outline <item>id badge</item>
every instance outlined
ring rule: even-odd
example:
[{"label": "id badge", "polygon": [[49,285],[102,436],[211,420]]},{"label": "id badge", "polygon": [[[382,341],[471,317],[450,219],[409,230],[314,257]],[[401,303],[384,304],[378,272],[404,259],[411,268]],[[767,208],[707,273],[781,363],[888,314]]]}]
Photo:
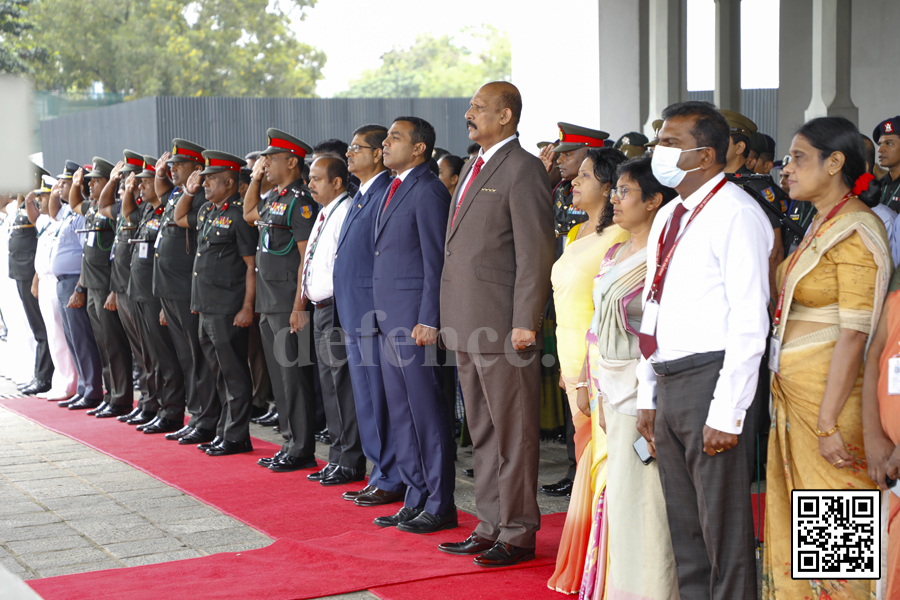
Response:
[{"label": "id badge", "polygon": [[148,258],[148,252],[149,244],[146,242],[141,242],[138,246],[139,259],[144,259]]},{"label": "id badge", "polygon": [[781,345],[781,341],[778,335],[772,335],[770,342],[770,349],[768,362],[769,368],[772,372],[777,373],[779,372]]},{"label": "id badge", "polygon": [[94,248],[95,232],[89,232],[88,234],[87,241],[87,245]]},{"label": "id badge", "polygon": [[900,355],[895,355],[889,359],[888,392],[889,395],[900,395]]},{"label": "id badge", "polygon": [[269,233],[267,230],[264,234],[263,243],[261,249],[262,253],[267,253],[269,252],[268,248],[269,242]]},{"label": "id badge", "polygon": [[659,313],[659,304],[654,300],[648,300],[644,306],[640,330],[641,334],[651,336],[655,334]]}]

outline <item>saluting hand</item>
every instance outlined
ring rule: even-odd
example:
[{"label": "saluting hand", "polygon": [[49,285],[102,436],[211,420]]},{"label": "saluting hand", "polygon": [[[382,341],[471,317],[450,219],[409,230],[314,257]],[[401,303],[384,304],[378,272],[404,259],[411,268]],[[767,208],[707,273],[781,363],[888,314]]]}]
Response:
[{"label": "saluting hand", "polygon": [[79,168],[73,176],[72,185],[79,188],[83,185],[84,173],[83,168]]},{"label": "saluting hand", "polygon": [[255,163],[251,174],[251,178],[255,181],[260,181],[265,173],[265,167],[267,164],[268,159],[267,156],[260,156]]},{"label": "saluting hand", "polygon": [[544,165],[547,172],[549,173],[552,171],[554,164],[554,144],[548,144],[542,148],[539,154],[540,159]]},{"label": "saluting hand", "polygon": [[168,171],[168,162],[171,158],[171,153],[167,150],[157,161],[155,166],[156,170],[156,176],[163,179]]},{"label": "saluting hand", "polygon": [[189,195],[193,196],[197,194],[200,189],[201,185],[201,176],[198,171],[191,172],[191,174],[185,185],[185,189]]},{"label": "saluting hand", "polygon": [[128,193],[132,193],[135,187],[136,183],[136,177],[134,172],[131,172],[125,182],[125,188]]},{"label": "saluting hand", "polygon": [[110,175],[110,180],[117,181],[120,179],[120,174],[121,170],[125,165],[125,161],[119,161],[115,166],[112,171]]}]

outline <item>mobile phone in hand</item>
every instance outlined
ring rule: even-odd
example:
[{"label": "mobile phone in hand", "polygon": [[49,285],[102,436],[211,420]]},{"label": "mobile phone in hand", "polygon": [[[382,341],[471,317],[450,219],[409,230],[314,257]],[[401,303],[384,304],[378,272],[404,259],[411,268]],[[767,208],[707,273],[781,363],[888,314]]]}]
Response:
[{"label": "mobile phone in hand", "polygon": [[641,461],[645,465],[647,465],[655,459],[650,453],[647,441],[644,437],[640,437],[633,445],[633,446]]}]

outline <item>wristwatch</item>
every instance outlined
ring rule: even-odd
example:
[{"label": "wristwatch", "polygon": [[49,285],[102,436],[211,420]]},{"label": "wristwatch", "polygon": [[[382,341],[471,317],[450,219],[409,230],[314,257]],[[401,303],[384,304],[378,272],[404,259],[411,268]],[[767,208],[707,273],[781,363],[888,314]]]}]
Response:
[{"label": "wristwatch", "polygon": [[85,292],[85,288],[80,285],[76,285],[75,290],[76,293],[80,294],[84,294]]}]

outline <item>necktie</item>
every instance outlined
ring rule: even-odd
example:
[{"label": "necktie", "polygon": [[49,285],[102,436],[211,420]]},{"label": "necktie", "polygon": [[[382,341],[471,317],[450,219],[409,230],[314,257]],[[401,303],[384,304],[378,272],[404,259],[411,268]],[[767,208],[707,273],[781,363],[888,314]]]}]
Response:
[{"label": "necktie", "polygon": [[[664,261],[675,242],[677,238],[682,218],[687,211],[683,203],[679,203],[675,208],[659,256],[659,261]],[[648,359],[657,349],[656,330],[658,330],[658,322],[653,335],[639,334],[639,344],[642,355]],[[658,285],[655,297],[656,303],[660,302],[668,270],[663,276]]]},{"label": "necktie", "polygon": [[456,208],[451,223],[451,227],[453,226],[456,217],[463,200],[470,188],[472,183],[478,175],[484,164],[483,158],[479,155],[472,170],[471,176],[468,181],[465,190],[458,197],[457,207]]},{"label": "necktie", "polygon": [[387,198],[383,209],[383,213],[385,212],[389,204],[391,199],[396,191],[402,183],[401,179],[397,176],[393,181],[390,188],[389,193]]}]

